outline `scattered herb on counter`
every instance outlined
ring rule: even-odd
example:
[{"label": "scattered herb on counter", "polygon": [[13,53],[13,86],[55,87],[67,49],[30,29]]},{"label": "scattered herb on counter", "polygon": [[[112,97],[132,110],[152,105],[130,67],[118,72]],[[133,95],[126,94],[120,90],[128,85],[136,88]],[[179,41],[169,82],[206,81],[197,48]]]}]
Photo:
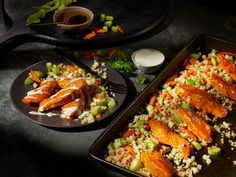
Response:
[{"label": "scattered herb on counter", "polygon": [[139,78],[137,78],[139,83],[144,85],[148,83],[149,82],[149,78],[145,75],[142,74],[137,77]]},{"label": "scattered herb on counter", "polygon": [[40,6],[33,7],[38,11],[34,13],[27,17],[26,22],[27,25],[30,25],[34,23],[40,23],[43,18],[50,12],[54,11],[55,10],[59,10],[64,8],[72,4],[73,3],[77,2],[77,0],[52,0]]},{"label": "scattered herb on counter", "polygon": [[[133,62],[129,60],[130,56],[130,51],[128,50],[118,49],[113,53],[112,57],[110,57],[106,59],[105,64],[116,70],[121,72],[122,73],[127,76],[136,70],[136,68]],[[112,48],[111,50],[113,50]],[[108,52],[109,54],[109,51]]]},{"label": "scattered herb on counter", "polygon": [[131,51],[127,49],[128,50],[113,48],[112,48],[106,52],[101,50],[94,51],[90,51],[84,54],[80,54],[80,52],[79,51],[75,51],[71,54],[75,57],[78,58],[89,59],[93,59],[93,60],[105,62],[105,65],[109,66],[114,69],[122,73],[127,76],[133,72],[137,69],[134,64],[130,59]]}]

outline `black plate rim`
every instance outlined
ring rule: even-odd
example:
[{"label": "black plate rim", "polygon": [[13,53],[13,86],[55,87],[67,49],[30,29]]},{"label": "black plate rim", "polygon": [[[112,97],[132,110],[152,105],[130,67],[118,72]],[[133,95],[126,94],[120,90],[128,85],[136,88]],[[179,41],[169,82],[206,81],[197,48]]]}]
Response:
[{"label": "black plate rim", "polygon": [[39,42],[54,45],[60,47],[71,48],[78,49],[76,48],[85,49],[105,48],[107,47],[116,46],[142,40],[150,37],[156,34],[161,31],[164,27],[165,22],[168,17],[170,13],[171,4],[170,0],[165,0],[167,1],[163,1],[160,18],[156,20],[148,27],[142,30],[137,31],[132,34],[126,35],[120,35],[120,37],[111,38],[99,40],[84,40],[62,39],[56,38],[52,36],[38,33],[36,31],[30,30],[28,26],[23,23],[18,23],[16,20],[18,19],[12,19],[14,23],[10,31],[0,38],[0,50],[4,51],[4,49],[12,49],[26,42]]}]

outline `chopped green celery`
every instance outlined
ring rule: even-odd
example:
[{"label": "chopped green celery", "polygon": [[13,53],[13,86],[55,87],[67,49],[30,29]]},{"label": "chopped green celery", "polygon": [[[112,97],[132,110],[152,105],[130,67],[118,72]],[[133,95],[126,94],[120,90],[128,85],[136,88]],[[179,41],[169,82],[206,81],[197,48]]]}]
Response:
[{"label": "chopped green celery", "polygon": [[190,111],[191,111],[191,109],[189,105],[190,104],[184,103],[182,103],[181,106],[182,108],[187,110]]},{"label": "chopped green celery", "polygon": [[152,105],[148,104],[146,106],[146,110],[148,113],[148,115],[151,115],[153,113],[154,107]]},{"label": "chopped green celery", "polygon": [[110,27],[111,27],[113,23],[111,22],[113,21],[105,21],[104,24],[105,26]]},{"label": "chopped green celery", "polygon": [[140,119],[139,121],[138,119],[134,125],[134,128],[137,128],[142,127],[145,121]]},{"label": "chopped green celery", "polygon": [[193,141],[192,144],[194,148],[198,151],[202,148],[201,144],[196,141]]},{"label": "chopped green celery", "polygon": [[107,26],[103,26],[103,29],[107,32],[108,31],[108,27]]},{"label": "chopped green celery", "polygon": [[164,89],[166,89],[170,86],[166,83],[162,85],[163,90]]},{"label": "chopped green celery", "polygon": [[99,60],[99,56],[95,56],[97,55],[93,56],[93,60],[98,61]]},{"label": "chopped green celery", "polygon": [[51,62],[47,62],[46,65],[47,69],[52,69],[53,68],[53,64]]},{"label": "chopped green celery", "polygon": [[109,151],[110,150],[114,149],[114,143],[112,142],[110,142],[108,146]]},{"label": "chopped green celery", "polygon": [[211,59],[211,63],[215,66],[219,65],[218,64],[218,62],[215,56],[214,58],[212,55]]},{"label": "chopped green celery", "polygon": [[183,122],[184,121],[180,118],[182,117],[176,116],[174,116],[174,121],[179,124],[182,124]]},{"label": "chopped green celery", "polygon": [[155,114],[155,119],[159,119],[158,120],[162,118],[163,116],[160,112],[159,114]]},{"label": "chopped green celery", "polygon": [[186,81],[188,85],[193,86],[195,85],[195,81],[191,79],[189,79]]},{"label": "chopped green celery", "polygon": [[214,49],[213,48],[209,54],[207,55],[211,57],[216,57],[216,52],[218,52]]},{"label": "chopped green celery", "polygon": [[41,71],[35,71],[35,72],[38,77],[42,78],[46,75]]},{"label": "chopped green celery", "polygon": [[137,171],[144,166],[143,165],[143,164],[140,159],[136,158],[131,162],[129,169],[132,171]]},{"label": "chopped green celery", "polygon": [[116,102],[114,98],[110,98],[107,104],[109,110],[111,110],[115,108],[117,104],[116,103]]},{"label": "chopped green celery", "polygon": [[190,56],[195,59],[199,59],[201,55],[200,51],[199,53],[192,53]]},{"label": "chopped green celery", "polygon": [[97,104],[100,106],[106,106],[108,103],[107,99],[103,99]]},{"label": "chopped green celery", "polygon": [[124,146],[127,144],[126,140],[123,138],[119,138],[115,139],[113,144],[114,146],[114,148],[116,148]]},{"label": "chopped green celery", "polygon": [[25,85],[29,85],[33,83],[33,80],[31,76],[29,76],[25,79],[24,84]]},{"label": "chopped green celery", "polygon": [[153,141],[149,141],[151,142],[147,142],[146,145],[147,148],[153,150],[157,147],[157,143]]},{"label": "chopped green celery", "polygon": [[142,125],[140,128],[139,126],[140,133],[141,133],[146,136],[150,135],[149,134],[147,130],[145,130],[145,129]]},{"label": "chopped green celery", "polygon": [[224,82],[225,81],[228,82],[232,82],[232,81],[231,77],[230,77],[226,75],[223,77]]},{"label": "chopped green celery", "polygon": [[94,116],[100,113],[101,113],[102,109],[101,110],[101,106],[94,106],[96,107],[92,107],[90,111],[92,114]]},{"label": "chopped green celery", "polygon": [[234,61],[233,56],[225,55],[224,57],[225,59],[230,61]]},{"label": "chopped green celery", "polygon": [[103,13],[100,15],[100,22],[104,22],[105,20],[106,15]]},{"label": "chopped green celery", "polygon": [[202,84],[200,80],[196,80],[195,83],[196,86],[198,87],[202,86]]},{"label": "chopped green celery", "polygon": [[61,72],[59,67],[57,66],[53,67],[52,68],[52,72],[57,75],[59,75]]},{"label": "chopped green celery", "polygon": [[221,148],[220,148],[216,146],[210,146],[212,147],[208,147],[207,150],[209,155],[214,156],[215,156],[221,153]]},{"label": "chopped green celery", "polygon": [[114,17],[109,15],[107,15],[106,17],[105,15],[105,20],[108,21],[113,21],[114,19]]},{"label": "chopped green celery", "polygon": [[160,96],[158,96],[157,98],[157,102],[161,107],[163,104],[163,98]]},{"label": "chopped green celery", "polygon": [[64,77],[65,76],[67,76],[71,73],[68,71],[67,71],[63,72]]},{"label": "chopped green celery", "polygon": [[142,84],[147,84],[149,82],[149,78],[145,75],[144,74],[140,74],[137,78],[139,83]]}]

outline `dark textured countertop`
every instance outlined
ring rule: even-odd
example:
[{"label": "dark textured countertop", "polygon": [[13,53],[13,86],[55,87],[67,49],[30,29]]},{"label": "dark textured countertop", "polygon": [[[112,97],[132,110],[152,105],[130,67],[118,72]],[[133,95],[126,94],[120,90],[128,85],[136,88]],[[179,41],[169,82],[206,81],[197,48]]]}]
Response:
[{"label": "dark textured countertop", "polygon": [[[105,130],[104,125],[93,130],[78,132],[66,132],[53,130],[36,124],[26,118],[17,111],[11,103],[9,90],[12,82],[19,73],[26,67],[35,62],[33,57],[39,53],[46,53],[55,46],[37,43],[28,43],[20,46],[4,55],[0,56],[1,60],[0,69],[0,146],[0,177],[55,177],[62,176],[67,177],[90,176],[94,175],[99,176],[122,176],[121,174],[114,172],[100,165],[88,155],[88,149],[100,134]],[[147,47],[159,49],[164,53],[167,59],[165,66],[169,62],[174,55],[191,39],[198,34],[210,34],[236,42],[236,15],[231,8],[225,5],[215,4],[208,1],[207,5],[204,1],[190,0],[183,0],[174,3],[172,17],[168,26],[160,32],[154,36],[145,40],[121,46],[125,48],[129,48],[133,50]],[[0,37],[10,28],[3,24],[3,16],[0,16]],[[143,88],[137,87],[139,92]],[[134,82],[136,78],[131,78]]]}]

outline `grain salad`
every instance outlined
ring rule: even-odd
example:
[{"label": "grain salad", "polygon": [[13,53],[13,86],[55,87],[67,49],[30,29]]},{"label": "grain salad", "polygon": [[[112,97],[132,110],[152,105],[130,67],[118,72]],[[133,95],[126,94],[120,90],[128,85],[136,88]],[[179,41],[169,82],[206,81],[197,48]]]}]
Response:
[{"label": "grain salad", "polygon": [[[107,161],[136,173],[142,176],[152,176],[163,177],[178,176],[182,177],[186,176],[190,177],[200,172],[203,168],[203,164],[210,165],[214,161],[214,157],[220,155],[226,142],[231,146],[230,150],[234,151],[236,147],[235,133],[231,127],[233,126],[226,120],[231,111],[235,111],[236,95],[236,54],[228,52],[217,51],[213,49],[205,53],[198,52],[190,54],[185,60],[182,69],[167,79],[165,83],[153,93],[150,96],[139,112],[136,113],[132,121],[120,132],[118,136],[107,145],[107,149],[103,159]],[[236,159],[231,159],[234,165]]]}]

